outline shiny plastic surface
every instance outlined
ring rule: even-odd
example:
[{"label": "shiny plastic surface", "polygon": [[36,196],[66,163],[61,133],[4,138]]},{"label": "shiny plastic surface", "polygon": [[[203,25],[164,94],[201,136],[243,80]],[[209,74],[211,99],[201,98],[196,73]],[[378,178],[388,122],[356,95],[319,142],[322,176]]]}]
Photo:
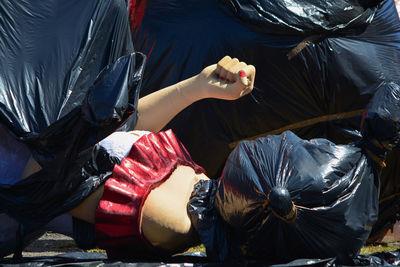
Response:
[{"label": "shiny plastic surface", "polygon": [[379,0],[369,0],[361,1],[353,0],[315,1],[293,0],[279,0],[275,1],[257,0],[220,0],[223,6],[229,10],[244,23],[248,22],[254,30],[265,33],[280,34],[298,34],[302,35],[319,34],[328,32],[331,33],[339,30],[361,26],[373,18],[376,6],[383,1]]},{"label": "shiny plastic surface", "polygon": [[208,255],[215,259],[226,261],[243,258],[261,260],[270,263],[282,263],[301,258],[336,258],[339,264],[350,264],[356,257],[367,239],[378,216],[378,204],[380,177],[381,170],[385,166],[386,154],[400,143],[400,86],[393,83],[383,83],[378,89],[367,107],[362,125],[362,140],[348,145],[337,145],[325,139],[303,140],[288,130],[280,135],[272,135],[254,140],[241,142],[229,156],[220,179],[212,183],[196,185],[188,210],[192,216],[192,220],[207,251]]},{"label": "shiny plastic surface", "polygon": [[[353,1],[349,0],[319,1],[301,1],[221,0],[159,1],[136,0],[132,1],[131,13],[137,12],[138,16],[131,14],[135,50],[144,52],[148,57],[142,92],[144,95],[198,73],[205,65],[213,64],[226,55],[238,58],[257,67],[256,87],[251,94],[235,102],[208,99],[192,105],[173,120],[166,128],[172,128],[188,149],[195,161],[206,169],[209,175],[215,178],[219,177],[227,157],[238,140],[270,134],[278,134],[290,129],[303,139],[326,138],[338,144],[359,140],[362,113],[374,93],[382,82],[393,82],[399,84],[400,54],[400,22],[393,0],[377,1]],[[380,205],[380,231],[385,232],[400,210],[399,198],[394,195],[400,191],[400,152],[394,149],[386,159],[387,167],[383,170],[380,197],[385,200]],[[296,52],[290,60],[287,55],[292,52]]]},{"label": "shiny plastic surface", "polygon": [[383,83],[375,94],[373,98],[367,106],[361,127],[361,131],[364,139],[366,139],[375,144],[380,150],[391,150],[398,146],[400,141],[400,85],[393,83]]},{"label": "shiny plastic surface", "polygon": [[[378,209],[378,178],[370,161],[356,145],[337,145],[325,139],[314,139],[306,141],[287,131],[278,136],[272,135],[252,141],[242,141],[230,155],[220,179],[215,201],[216,208],[232,230],[229,234],[236,236],[237,243],[230,242],[229,246],[238,247],[243,257],[282,263],[299,258],[325,258],[336,257],[341,264],[348,262],[357,255],[366,240],[377,217]],[[228,259],[239,255],[220,255],[220,259]],[[293,210],[291,205],[287,207],[286,203],[293,203]],[[238,249],[230,249],[227,251],[238,251]],[[276,195],[282,196],[278,200]]]},{"label": "shiny plastic surface", "polygon": [[[399,182],[399,176],[398,171],[400,171],[399,157],[400,127],[400,87],[398,83],[385,82],[381,84],[378,91],[368,105],[364,115],[361,129],[364,137],[364,145],[367,146],[370,153],[373,153],[385,168],[383,168],[380,189],[381,187],[379,219],[374,226],[369,242],[379,241],[399,218],[400,205]],[[388,173],[392,175],[389,180]]]},{"label": "shiny plastic surface", "polygon": [[28,146],[36,160],[42,165],[43,170],[12,186],[0,185],[0,212],[5,212],[22,223],[19,233],[19,245],[23,245],[23,236],[47,222],[56,215],[66,212],[79,203],[99,185],[102,180],[97,177],[86,180],[81,172],[82,165],[91,156],[89,151],[93,145],[126,122],[130,128],[136,123],[136,107],[145,60],[144,54],[134,52],[130,33],[125,1],[121,0],[109,1],[105,0],[71,1],[10,1],[0,1],[0,122],[14,137]]},{"label": "shiny plastic surface", "polygon": [[113,166],[111,175],[104,185],[104,192],[95,213],[95,224],[97,243],[98,247],[106,250],[107,254],[110,259],[136,259],[155,258],[165,254],[162,250],[158,249],[149,242],[144,235],[141,228],[142,213],[143,205],[151,190],[167,180],[178,165],[189,166],[198,174],[205,173],[204,169],[193,162],[187,151],[171,130],[163,132],[155,133],[150,133],[140,138],[131,148],[128,156],[122,160],[120,164]]},{"label": "shiny plastic surface", "polygon": [[336,260],[331,258],[323,259],[299,259],[283,264],[270,265],[266,262],[249,261],[233,262],[227,264],[211,261],[206,258],[203,252],[194,252],[177,255],[162,261],[130,261],[108,260],[104,254],[96,252],[73,252],[45,257],[31,257],[22,263],[14,263],[11,258],[0,259],[0,263],[3,266],[17,267],[15,266],[24,267],[61,266],[97,266],[112,267],[116,266],[131,267],[185,267],[189,266],[204,267],[233,266],[231,267],[254,266],[286,267],[301,266],[308,266],[323,267],[330,266],[334,267],[357,266],[397,266],[400,262],[400,250],[395,251],[374,253],[366,255],[359,255],[351,264],[345,265],[338,264]]}]

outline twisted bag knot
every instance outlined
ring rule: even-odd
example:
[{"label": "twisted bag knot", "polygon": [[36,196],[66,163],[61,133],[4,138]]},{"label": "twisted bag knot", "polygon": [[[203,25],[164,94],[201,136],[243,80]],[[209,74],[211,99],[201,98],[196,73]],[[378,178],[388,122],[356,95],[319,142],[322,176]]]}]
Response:
[{"label": "twisted bag knot", "polygon": [[275,186],[277,187],[273,187],[268,195],[268,198],[264,205],[265,206],[269,205],[269,208],[276,217],[281,220],[287,223],[293,223],[296,219],[297,215],[297,211],[296,207],[291,199],[289,192],[286,188],[279,186]]}]

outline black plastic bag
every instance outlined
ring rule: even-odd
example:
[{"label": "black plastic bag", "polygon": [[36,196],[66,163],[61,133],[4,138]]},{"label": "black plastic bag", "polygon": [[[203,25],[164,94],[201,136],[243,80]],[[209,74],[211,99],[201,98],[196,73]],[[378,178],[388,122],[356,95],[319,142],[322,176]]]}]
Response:
[{"label": "black plastic bag", "polygon": [[229,156],[221,176],[219,180],[197,183],[188,208],[201,240],[206,246],[208,256],[223,261],[231,259],[252,259],[275,263],[282,263],[301,258],[336,258],[338,263],[352,264],[368,237],[378,214],[379,178],[388,151],[400,143],[400,86],[393,83],[383,83],[378,89],[366,110],[362,129],[363,137],[361,141],[347,145],[337,145],[325,139],[303,140],[288,130],[279,136],[273,135],[252,141],[242,141]]},{"label": "black plastic bag", "polygon": [[17,219],[21,224],[19,235],[19,245],[22,246],[24,236],[43,225],[57,215],[66,212],[78,204],[103,182],[99,177],[85,180],[81,175],[82,165],[91,157],[91,147],[119,127],[131,128],[135,125],[137,117],[136,108],[145,60],[144,54],[134,52],[130,33],[125,1],[117,0],[59,1],[55,0],[41,1],[17,1],[8,0],[0,2],[0,122],[16,139],[26,144],[43,170],[12,186],[0,185],[0,212],[5,213]]},{"label": "black plastic bag", "polygon": [[[205,168],[212,177],[216,178],[220,175],[227,157],[239,140],[272,134],[279,134],[286,130],[291,130],[304,139],[326,138],[338,144],[346,144],[360,139],[360,124],[363,111],[379,86],[384,82],[394,82],[399,84],[400,54],[400,27],[399,18],[393,0],[371,1],[334,0],[330,1],[268,1],[244,0],[140,1],[131,1],[130,16],[135,49],[148,55],[142,93],[144,95],[198,73],[203,67],[216,62],[225,55],[235,57],[257,67],[256,87],[250,95],[233,102],[209,99],[196,103],[177,116],[166,128],[172,128],[185,145],[195,161]],[[400,174],[400,152],[394,149],[388,156],[382,175],[380,213],[374,234],[384,233],[396,218],[396,213],[400,212],[400,201],[396,194],[400,192],[400,185],[397,181]]]},{"label": "black plastic bag", "polygon": [[393,83],[383,83],[375,94],[373,98],[368,105],[363,118],[361,128],[363,139],[367,140],[372,143],[371,145],[375,146],[375,149],[371,148],[376,155],[382,158],[384,153],[393,149],[399,145],[400,141],[400,85]]},{"label": "black plastic bag", "polygon": [[378,213],[378,183],[367,158],[359,147],[348,145],[336,145],[324,139],[313,139],[306,142],[290,132],[285,132],[279,136],[270,136],[252,141],[242,141],[229,156],[221,178],[216,196],[215,204],[222,217],[239,237],[240,243],[233,246],[239,246],[244,257],[259,259],[281,263],[300,258],[322,258],[337,257],[339,261],[346,262],[357,256],[369,235]]},{"label": "black plastic bag", "polygon": [[353,28],[364,25],[373,18],[376,7],[383,0],[369,0],[361,1],[353,0],[315,1],[308,1],[296,0],[292,1],[284,0],[271,1],[257,0],[235,0],[231,1],[225,0],[220,0],[223,6],[227,8],[244,23],[250,20],[249,27],[253,26],[256,31],[265,33],[304,35],[330,33],[348,28]]}]

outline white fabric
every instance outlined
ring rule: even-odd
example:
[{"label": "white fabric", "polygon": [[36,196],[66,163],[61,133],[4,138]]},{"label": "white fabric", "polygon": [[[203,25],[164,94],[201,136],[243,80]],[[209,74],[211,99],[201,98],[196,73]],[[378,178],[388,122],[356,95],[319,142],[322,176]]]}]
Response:
[{"label": "white fabric", "polygon": [[134,130],[136,131],[124,132],[115,132],[106,138],[99,142],[99,145],[103,147],[110,155],[116,157],[122,161],[123,158],[127,157],[133,144],[143,136],[149,134],[149,131],[140,131]]}]

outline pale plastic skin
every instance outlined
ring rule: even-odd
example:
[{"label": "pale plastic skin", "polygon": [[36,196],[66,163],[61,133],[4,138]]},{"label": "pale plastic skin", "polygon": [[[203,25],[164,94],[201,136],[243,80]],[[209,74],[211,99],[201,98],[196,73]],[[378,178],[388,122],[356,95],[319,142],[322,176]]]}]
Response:
[{"label": "pale plastic skin", "polygon": [[[206,98],[215,98],[229,100],[235,100],[251,92],[253,88],[255,77],[255,67],[242,62],[237,59],[226,56],[216,64],[206,67],[200,74],[139,99],[138,108],[139,118],[135,129],[157,132],[163,128],[176,114],[194,102]],[[195,184],[202,179],[209,179],[205,174],[197,175],[191,167],[183,166],[177,166],[168,179],[150,192],[143,205],[141,223],[141,228],[145,237],[155,246],[168,252],[173,253],[193,245],[198,239],[191,222],[186,207]],[[104,191],[104,186],[101,186],[78,206],[69,212],[73,216],[94,224],[95,212]],[[39,165],[31,156],[22,175],[23,178],[41,169]]]}]

